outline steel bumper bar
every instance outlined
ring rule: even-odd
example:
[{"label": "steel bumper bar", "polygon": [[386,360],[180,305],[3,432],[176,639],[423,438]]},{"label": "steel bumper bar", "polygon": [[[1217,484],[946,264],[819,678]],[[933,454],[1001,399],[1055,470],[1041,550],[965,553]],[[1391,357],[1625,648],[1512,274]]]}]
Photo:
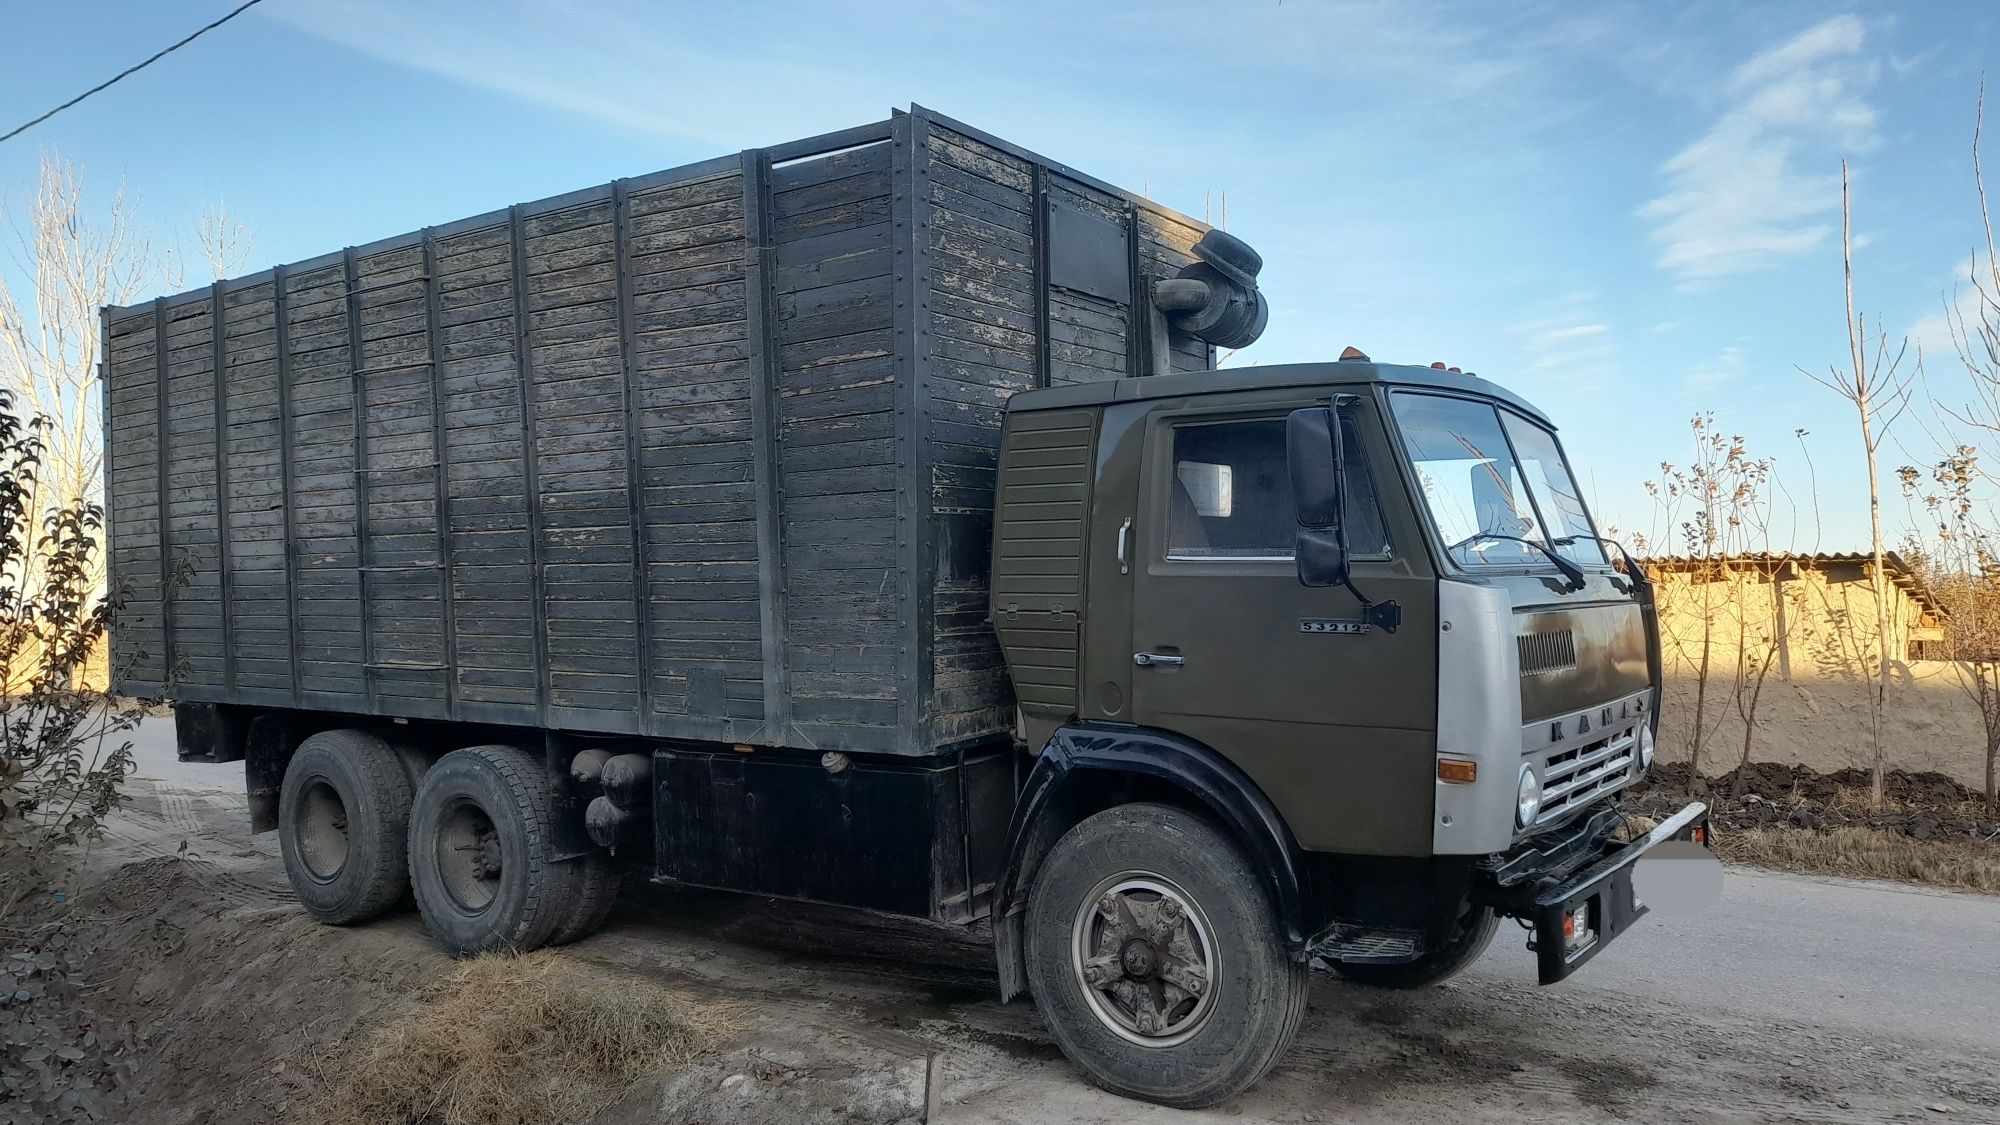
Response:
[{"label": "steel bumper bar", "polygon": [[[1649,911],[1633,892],[1633,867],[1646,852],[1665,841],[1694,838],[1700,829],[1704,838],[1709,808],[1703,803],[1693,801],[1639,839],[1615,845],[1609,852],[1564,878],[1535,880],[1501,893],[1494,904],[1501,914],[1522,919],[1535,933],[1529,947],[1537,956],[1540,984],[1553,984],[1568,977]],[[1576,949],[1566,949],[1565,920],[1581,916],[1595,932],[1594,939]]]}]

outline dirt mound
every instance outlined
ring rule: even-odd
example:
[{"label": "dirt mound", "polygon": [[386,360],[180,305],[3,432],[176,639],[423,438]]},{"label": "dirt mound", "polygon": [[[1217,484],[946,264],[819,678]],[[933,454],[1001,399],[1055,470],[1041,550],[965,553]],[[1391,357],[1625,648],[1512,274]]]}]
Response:
[{"label": "dirt mound", "polygon": [[1918,840],[2000,841],[2000,813],[1986,804],[1981,793],[1941,773],[1894,770],[1885,774],[1884,799],[1879,808],[1870,808],[1870,773],[1851,767],[1825,774],[1797,764],[1753,763],[1719,776],[1695,778],[1685,763],[1667,763],[1657,766],[1644,782],[1632,789],[1627,803],[1646,816],[1662,816],[1692,795],[1709,803],[1712,821],[1722,830],[1794,828],[1824,831],[1862,827]]},{"label": "dirt mound", "polygon": [[434,947],[413,911],[354,927],[323,927],[287,898],[221,863],[157,855],[111,866],[63,901],[49,895],[0,929],[0,1055],[0,1122],[132,1122],[147,1125],[263,1125],[274,1120],[331,1125],[489,1125],[581,1121],[620,1125],[687,1120],[749,1125],[855,1125],[908,1119],[924,1105],[924,1046],[885,1032],[880,1043],[843,1042],[811,1008],[757,1012],[735,995],[594,961],[586,948],[454,963]]},{"label": "dirt mound", "polygon": [[320,1085],[309,1064],[333,1044],[397,1008],[418,982],[437,972],[445,959],[411,942],[382,941],[371,933],[330,931],[313,923],[295,904],[226,893],[206,864],[160,856],[116,867],[59,901],[51,896],[8,921],[11,932],[29,938],[22,950],[41,963],[52,963],[76,1001],[74,1032],[49,1079],[56,1090],[78,1093],[48,1120],[102,1120],[225,1125],[282,1119],[297,1100]]}]

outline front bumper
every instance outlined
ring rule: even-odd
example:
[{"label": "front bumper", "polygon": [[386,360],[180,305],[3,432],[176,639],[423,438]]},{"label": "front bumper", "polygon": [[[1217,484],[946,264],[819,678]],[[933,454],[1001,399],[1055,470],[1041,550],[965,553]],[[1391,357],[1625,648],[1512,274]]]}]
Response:
[{"label": "front bumper", "polygon": [[[1650,849],[1671,839],[1693,839],[1707,843],[1708,808],[1704,803],[1690,803],[1641,838],[1625,841],[1610,838],[1620,814],[1608,808],[1572,826],[1570,831],[1539,840],[1497,859],[1486,868],[1480,896],[1501,915],[1520,919],[1534,931],[1529,947],[1536,953],[1540,984],[1553,984],[1568,977],[1649,911],[1632,890],[1634,864]],[[1568,924],[1586,925],[1593,939],[1578,945],[1565,934]]]}]

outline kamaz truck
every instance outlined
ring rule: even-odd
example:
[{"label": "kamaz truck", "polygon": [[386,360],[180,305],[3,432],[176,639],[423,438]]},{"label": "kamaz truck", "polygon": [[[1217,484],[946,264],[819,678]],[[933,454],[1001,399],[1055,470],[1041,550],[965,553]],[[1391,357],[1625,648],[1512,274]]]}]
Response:
[{"label": "kamaz truck", "polygon": [[454,955],[576,942],[601,924],[623,882],[713,888],[990,927],[1002,996],[1031,995],[1067,1057],[1105,1088],[1175,1106],[1207,1106],[1246,1088],[1280,1059],[1299,1024],[1315,966],[1382,988],[1419,988],[1462,970],[1512,919],[1545,984],[1573,974],[1643,915],[1631,873],[1651,846],[1707,832],[1699,803],[1644,832],[1626,827],[1616,800],[1651,764],[1662,684],[1655,612],[1646,574],[1597,534],[1549,417],[1487,378],[1348,353],[1330,362],[1217,370],[1217,351],[1255,341],[1268,318],[1257,253],[1237,238],[942,115],[915,107],[882,121],[496,211],[103,314],[111,580],[124,599],[112,650],[118,691],[171,700],[183,759],[243,765],[254,828],[275,831],[301,907],[329,925],[359,925],[413,898],[431,934]]}]

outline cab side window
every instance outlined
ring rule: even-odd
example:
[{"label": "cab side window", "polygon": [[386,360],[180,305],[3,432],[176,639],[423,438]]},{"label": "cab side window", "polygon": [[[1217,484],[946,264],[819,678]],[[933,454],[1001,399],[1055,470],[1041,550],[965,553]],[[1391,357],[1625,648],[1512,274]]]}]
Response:
[{"label": "cab side window", "polygon": [[[1286,454],[1286,427],[1284,418],[1253,419],[1179,424],[1172,428],[1173,471],[1168,481],[1167,555],[1173,559],[1291,559],[1296,525]],[[1387,558],[1390,548],[1372,481],[1351,417],[1343,417],[1347,491],[1344,508],[1350,549],[1357,558]]]}]

